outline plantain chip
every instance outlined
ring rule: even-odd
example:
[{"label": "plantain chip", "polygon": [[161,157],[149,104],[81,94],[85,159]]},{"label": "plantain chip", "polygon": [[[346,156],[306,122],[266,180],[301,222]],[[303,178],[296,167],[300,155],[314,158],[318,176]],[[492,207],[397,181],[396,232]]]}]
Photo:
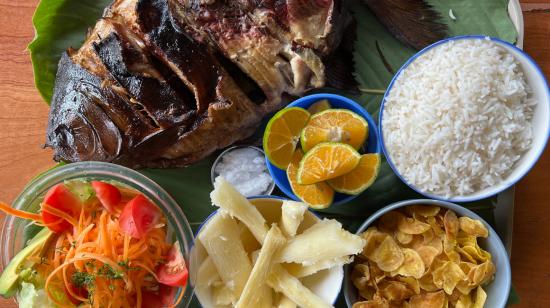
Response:
[{"label": "plantain chip", "polygon": [[425,223],[410,217],[407,217],[402,214],[398,221],[397,226],[398,224],[398,230],[404,233],[411,234],[421,234],[429,230],[432,227],[427,223]]},{"label": "plantain chip", "polygon": [[445,230],[446,235],[449,240],[455,240],[458,234],[459,228],[459,221],[456,215],[453,211],[449,210],[447,210],[443,218],[443,222]]},{"label": "plantain chip", "polygon": [[365,289],[368,287],[370,279],[370,273],[369,266],[366,264],[357,264],[353,269],[351,274],[351,278],[353,283],[357,289],[362,290],[360,289]]},{"label": "plantain chip", "polygon": [[468,217],[461,217],[460,216],[459,221],[460,230],[464,231],[467,234],[476,237],[481,237],[485,238],[488,237],[488,230],[481,221],[475,220]]},{"label": "plantain chip", "polygon": [[469,294],[462,294],[455,306],[457,308],[469,308],[473,305],[472,304],[471,298]]},{"label": "plantain chip", "polygon": [[472,263],[477,263],[476,259],[471,255],[470,254],[469,252],[465,250],[461,247],[458,246],[455,248],[457,252],[469,262]]},{"label": "plantain chip", "polygon": [[419,254],[415,250],[408,248],[403,248],[402,251],[404,256],[404,260],[402,264],[396,271],[392,272],[392,276],[399,275],[407,277],[412,277],[418,279],[422,277],[425,272],[425,266],[423,261]]},{"label": "plantain chip", "polygon": [[374,253],[376,249],[380,244],[385,239],[387,235],[385,233],[381,232],[375,227],[369,227],[361,236],[366,242],[362,254],[368,258],[372,259]]},{"label": "plantain chip", "polygon": [[369,286],[363,289],[360,289],[359,292],[360,296],[365,299],[372,298],[373,298],[377,291],[374,287]]},{"label": "plantain chip", "polygon": [[409,288],[407,284],[399,281],[386,281],[379,286],[379,295],[390,302],[401,302],[410,298],[415,294],[413,290]]},{"label": "plantain chip", "polygon": [[398,280],[406,284],[407,284],[408,288],[412,290],[414,293],[415,294],[420,294],[420,287],[419,280],[412,277],[397,277]]},{"label": "plantain chip", "polygon": [[472,308],[483,308],[487,297],[487,295],[481,286],[478,286],[476,291],[476,295]]},{"label": "plantain chip", "polygon": [[430,268],[435,258],[441,253],[437,249],[432,246],[423,246],[416,248],[416,251],[422,260],[426,269]]},{"label": "plantain chip", "polygon": [[437,287],[441,288],[448,294],[452,294],[453,291],[458,283],[462,280],[466,279],[466,275],[459,266],[455,263],[451,261],[448,261],[438,268],[434,270],[432,274],[434,283]]},{"label": "plantain chip", "polygon": [[432,241],[436,236],[436,235],[433,229],[430,229],[423,233],[422,234],[423,240],[423,244],[426,244]]},{"label": "plantain chip", "polygon": [[427,222],[431,227],[436,236],[440,236],[446,232],[444,230],[438,222],[438,217],[428,217],[426,220]]},{"label": "plantain chip", "polygon": [[401,232],[402,231],[397,230],[395,231],[394,232],[394,236],[396,240],[400,243],[404,245],[411,244],[411,243],[413,240],[413,235]]},{"label": "plantain chip", "polygon": [[417,216],[430,217],[436,216],[439,212],[440,211],[440,207],[436,206],[426,205],[413,205],[407,207],[407,210],[413,217],[417,215]]},{"label": "plantain chip", "polygon": [[453,294],[447,295],[447,298],[450,306],[452,307],[456,306],[457,303],[460,298],[463,294],[457,289],[455,288],[452,293]]},{"label": "plantain chip", "polygon": [[491,260],[491,254],[486,251],[480,248],[477,244],[474,246],[463,246],[462,249],[471,256],[475,259],[481,262],[484,262],[488,260]]},{"label": "plantain chip", "polygon": [[487,260],[487,261],[481,264],[472,267],[468,273],[468,280],[470,281],[470,285],[482,285],[491,280],[495,272],[495,267],[491,260]]},{"label": "plantain chip", "polygon": [[472,286],[468,280],[462,280],[457,284],[456,289],[459,290],[460,293],[465,294],[469,294],[473,291],[472,290],[476,288],[475,286]]},{"label": "plantain chip", "polygon": [[450,260],[458,264],[460,261],[460,255],[456,250],[456,240],[451,239],[446,235],[445,234],[443,241],[443,249],[446,255],[449,259]]},{"label": "plantain chip", "polygon": [[430,274],[426,274],[418,280],[420,288],[425,291],[432,292],[440,290],[441,288],[435,285],[434,282],[433,278],[432,273],[428,273]]},{"label": "plantain chip", "polygon": [[386,273],[382,270],[373,262],[369,262],[369,268],[371,276],[371,286],[376,287],[379,282],[383,280],[387,277]]},{"label": "plantain chip", "polygon": [[404,255],[402,250],[391,236],[387,235],[380,245],[376,250],[372,259],[378,266],[382,270],[386,272],[391,272],[395,270],[400,267],[403,263],[404,259]]}]

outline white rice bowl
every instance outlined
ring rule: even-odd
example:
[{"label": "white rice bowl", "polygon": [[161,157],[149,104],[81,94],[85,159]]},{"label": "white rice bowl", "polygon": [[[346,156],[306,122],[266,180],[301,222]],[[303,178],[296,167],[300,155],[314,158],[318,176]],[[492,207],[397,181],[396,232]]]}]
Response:
[{"label": "white rice bowl", "polygon": [[447,198],[470,195],[502,182],[510,173],[520,158],[532,146],[533,132],[531,122],[535,104],[520,64],[516,58],[504,48],[489,40],[475,39],[449,40],[432,48],[414,60],[397,76],[390,91],[386,94],[381,126],[386,154],[398,172],[407,183],[422,192]]}]

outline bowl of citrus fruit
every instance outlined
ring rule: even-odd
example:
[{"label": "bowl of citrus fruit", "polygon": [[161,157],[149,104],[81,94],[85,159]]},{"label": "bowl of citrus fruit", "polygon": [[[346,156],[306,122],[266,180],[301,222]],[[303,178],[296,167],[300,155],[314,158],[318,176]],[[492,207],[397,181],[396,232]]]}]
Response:
[{"label": "bowl of citrus fruit", "polygon": [[352,200],[371,186],[377,177],[381,161],[378,131],[376,124],[368,112],[353,100],[335,94],[314,94],[298,99],[274,115],[267,124],[264,134],[263,143],[268,169],[278,188],[290,198],[304,202],[314,209],[322,209]]}]

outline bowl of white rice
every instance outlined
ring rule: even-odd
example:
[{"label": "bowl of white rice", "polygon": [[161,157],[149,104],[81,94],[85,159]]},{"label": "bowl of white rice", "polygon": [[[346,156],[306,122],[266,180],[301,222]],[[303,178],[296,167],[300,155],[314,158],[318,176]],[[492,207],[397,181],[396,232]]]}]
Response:
[{"label": "bowl of white rice", "polygon": [[499,39],[482,36],[461,36],[443,40],[423,49],[405,63],[392,80],[384,96],[379,117],[379,128],[382,148],[392,169],[411,188],[430,198],[455,202],[468,202],[487,198],[512,186],[530,171],[544,150],[550,133],[550,92],[543,73],[531,57],[515,46]]}]

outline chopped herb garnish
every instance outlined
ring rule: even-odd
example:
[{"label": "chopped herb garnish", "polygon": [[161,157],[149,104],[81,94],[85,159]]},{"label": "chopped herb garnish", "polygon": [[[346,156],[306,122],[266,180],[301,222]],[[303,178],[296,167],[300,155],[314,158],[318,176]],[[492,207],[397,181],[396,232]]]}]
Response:
[{"label": "chopped herb garnish", "polygon": [[128,271],[135,270],[140,270],[140,268],[138,267],[131,267],[129,264],[129,260],[125,260],[127,261],[120,261],[119,260],[118,265],[124,268]]},{"label": "chopped herb garnish", "polygon": [[86,287],[88,288],[93,285],[93,284],[95,280],[95,276],[89,273],[83,272],[75,272],[72,276],[72,283],[78,288]]},{"label": "chopped herb garnish", "polygon": [[98,275],[106,278],[115,280],[118,279],[122,279],[123,277],[123,273],[121,272],[115,271],[110,265],[106,264],[104,264],[98,271]]}]

